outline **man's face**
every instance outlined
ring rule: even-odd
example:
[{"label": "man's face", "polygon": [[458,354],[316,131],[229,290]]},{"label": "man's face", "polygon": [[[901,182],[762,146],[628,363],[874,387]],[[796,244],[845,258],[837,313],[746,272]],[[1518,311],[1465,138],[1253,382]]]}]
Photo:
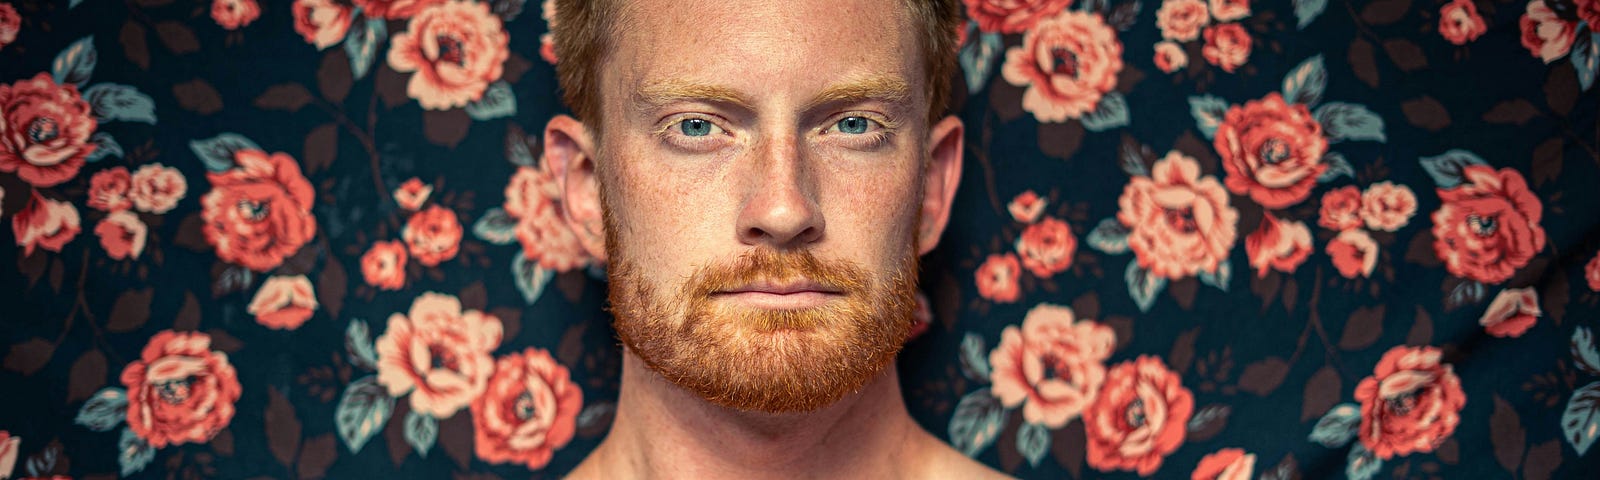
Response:
[{"label": "man's face", "polygon": [[911,21],[898,0],[732,1],[693,4],[648,0],[625,6],[611,55],[601,74],[602,117],[596,169],[601,193],[617,330],[631,351],[665,378],[721,406],[770,412],[814,410],[860,388],[890,363],[909,331],[928,138],[926,87]]}]

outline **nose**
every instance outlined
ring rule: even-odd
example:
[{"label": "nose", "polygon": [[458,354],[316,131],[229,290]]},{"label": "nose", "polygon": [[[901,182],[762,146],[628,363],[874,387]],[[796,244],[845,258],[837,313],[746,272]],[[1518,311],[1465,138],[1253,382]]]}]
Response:
[{"label": "nose", "polygon": [[798,141],[791,136],[772,138],[758,145],[751,170],[746,177],[751,180],[745,183],[745,201],[737,221],[738,234],[742,243],[754,246],[766,246],[778,249],[796,248],[821,240],[824,230],[824,219],[815,197],[814,177],[807,167]]}]

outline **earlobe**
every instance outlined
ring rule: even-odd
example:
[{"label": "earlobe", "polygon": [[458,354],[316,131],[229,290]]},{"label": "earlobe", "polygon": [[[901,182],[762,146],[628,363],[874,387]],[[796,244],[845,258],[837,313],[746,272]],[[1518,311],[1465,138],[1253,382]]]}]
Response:
[{"label": "earlobe", "polygon": [[949,115],[929,129],[929,152],[921,214],[919,235],[920,255],[928,253],[937,246],[938,240],[947,226],[955,192],[960,182],[963,160],[964,126],[958,118]]},{"label": "earlobe", "polygon": [[587,253],[601,262],[605,261],[604,229],[598,187],[593,141],[586,126],[572,117],[560,114],[548,122],[544,131],[544,165],[557,178],[561,188],[563,216]]}]

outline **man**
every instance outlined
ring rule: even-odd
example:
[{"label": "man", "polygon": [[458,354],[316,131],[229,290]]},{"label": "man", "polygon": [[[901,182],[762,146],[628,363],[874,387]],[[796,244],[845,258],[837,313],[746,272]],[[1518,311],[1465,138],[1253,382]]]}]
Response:
[{"label": "man", "polygon": [[939,118],[954,62],[957,2],[946,0],[737,0],[709,2],[558,0],[555,37],[562,87],[578,118],[555,117],[545,129],[545,157],[562,177],[565,213],[587,251],[608,263],[614,323],[625,347],[621,392],[609,436],[572,474],[572,478],[981,478],[999,475],[954,451],[914,423],[905,410],[892,361],[910,332],[918,257],[932,249],[944,228],[961,168],[962,124],[953,117]]}]

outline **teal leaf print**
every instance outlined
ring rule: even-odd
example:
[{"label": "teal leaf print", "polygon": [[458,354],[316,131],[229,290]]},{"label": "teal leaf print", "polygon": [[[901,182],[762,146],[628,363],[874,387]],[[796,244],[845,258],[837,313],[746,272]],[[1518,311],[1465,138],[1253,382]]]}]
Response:
[{"label": "teal leaf print", "polygon": [[465,111],[472,119],[481,121],[514,116],[517,111],[516,97],[509,84],[504,81],[497,81],[488,86],[480,99],[466,105]]},{"label": "teal leaf print", "polygon": [[345,343],[348,354],[349,360],[353,365],[371,370],[376,370],[377,356],[370,335],[370,329],[366,321],[362,319],[353,319],[346,328]]},{"label": "teal leaf print", "polygon": [[125,477],[142,470],[154,459],[156,450],[143,439],[139,437],[129,428],[123,428],[118,445],[118,461],[120,468],[121,476]]},{"label": "teal leaf print", "polygon": [[474,235],[478,238],[495,245],[507,245],[515,242],[515,228],[518,220],[510,216],[502,207],[493,207],[486,211],[474,224],[472,228]]},{"label": "teal leaf print", "polygon": [[1167,279],[1152,274],[1147,270],[1140,267],[1136,259],[1130,261],[1125,272],[1125,279],[1129,293],[1138,306],[1141,312],[1148,312],[1152,307],[1157,296],[1167,286]]},{"label": "teal leaf print", "polygon": [[1581,370],[1593,375],[1600,375],[1600,352],[1597,352],[1594,335],[1588,327],[1578,327],[1573,334],[1570,345],[1570,350],[1576,366]]},{"label": "teal leaf print", "polygon": [[502,21],[508,23],[513,21],[523,12],[524,6],[527,0],[493,0],[491,3],[491,12],[502,19]]},{"label": "teal leaf print", "polygon": [[1118,127],[1126,126],[1130,124],[1128,108],[1125,97],[1120,92],[1109,92],[1103,96],[1094,110],[1084,115],[1081,119],[1086,130],[1098,132]]},{"label": "teal leaf print", "polygon": [[88,36],[74,42],[56,56],[52,64],[51,71],[54,80],[60,84],[71,84],[81,88],[86,84],[97,64],[98,54],[93,42],[93,36]]},{"label": "teal leaf print", "polygon": [[1353,167],[1347,158],[1343,155],[1337,152],[1329,152],[1324,155],[1322,161],[1329,167],[1316,179],[1320,183],[1327,183],[1342,177],[1354,177],[1354,171]]},{"label": "teal leaf print", "polygon": [[96,118],[102,122],[119,120],[141,122],[153,125],[157,123],[153,99],[132,86],[108,83],[102,83],[90,87],[83,93],[83,97],[90,106]]},{"label": "teal leaf print", "polygon": [[414,411],[410,411],[407,416],[404,423],[404,437],[407,443],[421,456],[425,458],[437,439],[438,429],[437,420],[432,416]]},{"label": "teal leaf print", "polygon": [[1119,151],[1119,167],[1131,177],[1142,176],[1149,176],[1147,163],[1155,156],[1149,147],[1135,140],[1130,136],[1125,136]]},{"label": "teal leaf print", "polygon": [[1017,449],[1028,461],[1031,466],[1037,467],[1050,448],[1051,440],[1050,432],[1044,425],[1026,421],[1017,431]]},{"label": "teal leaf print", "polygon": [[609,418],[614,414],[616,407],[615,403],[607,402],[603,402],[589,405],[583,408],[576,419],[576,425],[578,429],[586,429],[596,426],[603,420]]},{"label": "teal leaf print", "polygon": [[535,135],[527,135],[520,126],[513,124],[508,126],[505,141],[505,152],[507,160],[513,165],[531,167],[536,166],[537,160],[533,153],[532,145],[537,145],[541,139]]},{"label": "teal leaf print", "polygon": [[1439,155],[1430,157],[1421,157],[1420,162],[1423,168],[1435,182],[1438,188],[1445,189],[1454,188],[1462,183],[1464,169],[1469,166],[1484,166],[1489,165],[1486,161],[1472,152],[1460,149],[1453,149]]},{"label": "teal leaf print", "polygon": [[1600,435],[1600,380],[1584,386],[1574,392],[1562,415],[1561,426],[1565,438],[1574,448],[1579,456],[1583,456]]},{"label": "teal leaf print", "polygon": [[1383,461],[1362,444],[1357,443],[1351,450],[1347,458],[1346,473],[1349,480],[1371,480],[1382,467]]},{"label": "teal leaf print", "polygon": [[975,456],[995,441],[1003,427],[1005,415],[1008,411],[990,392],[990,388],[986,387],[969,393],[962,397],[956,407],[948,428],[952,446],[969,457]]},{"label": "teal leaf print", "polygon": [[[1571,49],[1570,57],[1582,90],[1587,91],[1594,85],[1597,73],[1600,68],[1600,30],[1586,35],[1580,33]],[[1590,25],[1591,29],[1596,27]]]},{"label": "teal leaf print", "polygon": [[1211,271],[1205,271],[1199,272],[1198,277],[1201,282],[1219,289],[1225,292],[1229,290],[1228,286],[1231,280],[1233,270],[1231,265],[1228,261],[1223,261],[1218,264],[1217,268]]},{"label": "teal leaf print", "polygon": [[235,153],[244,150],[262,150],[262,148],[253,141],[241,135],[234,133],[224,133],[209,139],[194,140],[189,143],[191,149],[210,172],[223,172],[233,168],[235,164]]},{"label": "teal leaf print", "polygon": [[525,255],[517,254],[513,260],[512,269],[515,285],[522,294],[526,304],[531,305],[539,298],[546,286],[553,277],[555,272],[541,267],[537,261],[529,261]]},{"label": "teal leaf print", "polygon": [[351,22],[344,44],[345,49],[350,62],[353,79],[358,80],[362,78],[370,71],[373,64],[378,55],[378,50],[387,38],[387,29],[385,21],[381,18],[358,20]]},{"label": "teal leaf print", "polygon": [[1216,96],[1207,94],[1207,95],[1190,96],[1188,100],[1190,105],[1190,112],[1196,122],[1197,127],[1207,140],[1214,138],[1216,130],[1220,125],[1229,107],[1227,102]]},{"label": "teal leaf print", "polygon": [[1114,217],[1103,219],[1088,235],[1086,240],[1091,247],[1106,254],[1115,255],[1129,251],[1128,238],[1131,232]]},{"label": "teal leaf print", "polygon": [[969,22],[968,29],[969,33],[976,33],[967,44],[961,48],[959,55],[959,62],[966,80],[969,94],[975,94],[983,89],[997,62],[998,55],[1003,49],[1000,33],[979,33],[976,26],[976,22]]},{"label": "teal leaf print", "polygon": [[109,134],[105,132],[97,132],[90,137],[89,142],[95,145],[95,147],[84,160],[89,163],[93,163],[108,157],[113,156],[122,157],[125,153],[120,144]]},{"label": "teal leaf print", "polygon": [[1338,448],[1350,442],[1357,435],[1360,422],[1360,407],[1353,403],[1343,403],[1333,406],[1316,424],[1307,439],[1329,448]]},{"label": "teal leaf print", "polygon": [[1297,21],[1296,28],[1302,30],[1318,17],[1325,11],[1327,4],[1327,0],[1293,0],[1294,12]]},{"label": "teal leaf print", "polygon": [[73,422],[95,432],[105,432],[110,431],[126,419],[126,410],[128,403],[126,390],[119,387],[108,387],[100,390],[91,396],[80,409]]},{"label": "teal leaf print", "polygon": [[1320,102],[1327,85],[1327,73],[1325,68],[1323,55],[1318,54],[1307,59],[1289,72],[1283,80],[1282,93],[1286,101],[1313,106]]},{"label": "teal leaf print", "polygon": [[964,374],[971,380],[988,383],[990,375],[990,367],[985,349],[985,342],[979,334],[969,331],[962,340],[960,348],[960,364]]},{"label": "teal leaf print", "polygon": [[335,418],[336,429],[341,439],[352,453],[359,452],[364,445],[383,428],[391,415],[395,400],[389,396],[385,388],[376,382],[376,377],[369,375],[351,383],[345,390],[336,409]]},{"label": "teal leaf print", "polygon": [[1385,125],[1381,117],[1362,105],[1343,102],[1329,102],[1316,109],[1312,115],[1323,127],[1325,136],[1332,142],[1347,140],[1365,140],[1386,142]]}]

